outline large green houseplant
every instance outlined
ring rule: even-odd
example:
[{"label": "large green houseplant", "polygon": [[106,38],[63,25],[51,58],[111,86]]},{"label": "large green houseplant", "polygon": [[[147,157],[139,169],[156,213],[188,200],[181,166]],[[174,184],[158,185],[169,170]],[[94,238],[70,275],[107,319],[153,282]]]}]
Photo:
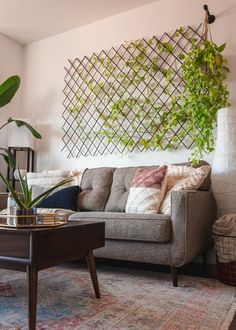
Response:
[{"label": "large green houseplant", "polygon": [[[11,194],[14,199],[16,204],[21,211],[26,210],[25,214],[30,214],[30,210],[34,208],[43,200],[56,189],[69,182],[71,180],[67,179],[63,180],[53,187],[49,189],[42,194],[37,197],[38,198],[33,198],[32,193],[32,187],[28,187],[27,177],[22,178],[20,171],[18,170],[21,191],[20,195],[16,192],[11,183],[0,172],[0,177],[3,181],[6,187]],[[6,80],[0,85],[0,109],[6,105],[11,101],[18,89],[20,85],[20,77],[16,75],[10,77]],[[23,121],[14,119],[10,117],[7,122],[1,125],[0,129],[2,129],[9,124],[13,122],[19,127],[25,126],[33,135],[36,139],[41,139],[40,133],[35,130],[32,126],[27,123]],[[4,159],[9,166],[15,167],[15,160],[13,156],[8,149],[4,148],[0,148],[1,152],[0,154]]]},{"label": "large green houseplant", "polygon": [[[19,76],[18,75],[14,75],[5,80],[1,85],[0,83],[0,108],[2,108],[6,106],[12,99],[19,88],[20,87],[20,83],[21,81]],[[20,127],[25,126],[32,133],[35,138],[40,139],[41,139],[41,136],[39,132],[35,130],[32,126],[27,123],[23,121],[14,119],[10,117],[9,117],[7,121],[3,124],[1,124],[0,129],[0,130],[7,126],[9,124],[13,122],[15,123],[17,127]],[[8,149],[1,147],[0,150],[0,156],[2,156],[9,166],[14,167],[15,167],[15,160],[13,156],[9,151]]]},{"label": "large green houseplant", "polygon": [[[42,194],[36,198],[32,199],[32,189],[28,185],[26,176],[24,180],[18,170],[20,180],[21,194],[19,195],[15,190],[9,181],[0,172],[0,176],[9,192],[10,192],[15,201],[15,202],[19,209],[24,210],[22,209],[29,210],[35,207],[44,199],[51,193],[56,189],[70,181],[68,180],[63,180],[53,187],[49,189]],[[10,77],[3,82],[0,86],[0,108],[2,108],[12,101],[12,99],[19,88],[20,84],[20,77],[16,75]],[[22,120],[14,119],[10,117],[5,123],[0,126],[0,129],[2,129],[9,124],[13,122],[19,127],[25,126],[33,135],[36,139],[41,139],[41,136],[39,132],[35,130],[32,126]],[[1,152],[0,154],[6,162],[10,167],[15,167],[15,160],[13,156],[8,149],[4,148],[0,148]]]}]

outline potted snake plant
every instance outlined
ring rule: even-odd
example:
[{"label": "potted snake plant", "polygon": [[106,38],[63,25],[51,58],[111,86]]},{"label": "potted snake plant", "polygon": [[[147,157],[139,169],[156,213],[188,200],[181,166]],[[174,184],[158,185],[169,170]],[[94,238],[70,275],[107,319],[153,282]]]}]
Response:
[{"label": "potted snake plant", "polygon": [[71,181],[71,179],[64,179],[35,198],[33,198],[32,189],[28,184],[27,180],[27,176],[22,177],[20,171],[18,170],[19,179],[21,190],[20,194],[16,192],[11,183],[0,173],[0,176],[11,195],[14,200],[17,207],[15,207],[12,215],[16,216],[20,216],[20,224],[29,225],[34,223],[36,218],[35,217],[37,211],[36,209],[37,205],[50,195],[53,191]]}]

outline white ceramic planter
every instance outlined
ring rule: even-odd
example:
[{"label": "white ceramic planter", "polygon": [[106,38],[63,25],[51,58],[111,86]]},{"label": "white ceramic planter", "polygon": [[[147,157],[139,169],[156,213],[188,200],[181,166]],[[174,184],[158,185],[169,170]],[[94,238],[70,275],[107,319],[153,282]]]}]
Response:
[{"label": "white ceramic planter", "polygon": [[223,214],[236,213],[236,108],[223,108],[218,111],[217,128],[217,135],[215,151],[212,167],[212,187],[217,204],[218,212],[218,217],[222,216]]}]

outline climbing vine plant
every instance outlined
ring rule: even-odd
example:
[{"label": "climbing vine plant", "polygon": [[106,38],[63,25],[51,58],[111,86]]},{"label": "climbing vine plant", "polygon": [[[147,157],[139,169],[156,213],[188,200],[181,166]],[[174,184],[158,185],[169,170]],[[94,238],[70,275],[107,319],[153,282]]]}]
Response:
[{"label": "climbing vine plant", "polygon": [[[122,153],[132,151],[177,149],[181,147],[190,148],[196,144],[196,133],[193,129],[193,121],[189,122],[186,95],[188,96],[182,74],[182,65],[191,49],[195,49],[202,41],[200,30],[201,24],[198,28],[186,27],[181,27],[171,34],[165,32],[161,38],[153,37],[149,39],[142,39],[126,43],[116,48],[112,48],[108,51],[102,51],[98,54],[94,54],[90,57],[85,56],[81,60],[77,58],[73,61],[69,60],[70,66],[66,70],[64,91],[65,97],[64,103],[65,109],[63,113],[64,123],[63,127],[64,133],[63,139],[64,147],[68,152],[68,157],[75,157],[117,152]],[[186,101],[185,111],[180,110]]]}]

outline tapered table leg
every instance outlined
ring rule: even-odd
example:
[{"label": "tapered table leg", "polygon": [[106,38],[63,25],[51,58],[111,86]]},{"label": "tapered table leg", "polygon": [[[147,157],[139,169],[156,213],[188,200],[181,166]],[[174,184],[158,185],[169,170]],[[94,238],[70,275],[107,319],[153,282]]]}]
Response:
[{"label": "tapered table leg", "polygon": [[95,293],[96,298],[101,298],[99,288],[98,280],[97,275],[95,262],[92,250],[89,250],[86,256],[88,266],[91,278]]},{"label": "tapered table leg", "polygon": [[37,270],[35,266],[29,266],[31,265],[27,266],[27,272],[28,292],[28,322],[29,330],[35,330],[36,328],[36,318],[37,298],[37,290],[38,274]]}]

